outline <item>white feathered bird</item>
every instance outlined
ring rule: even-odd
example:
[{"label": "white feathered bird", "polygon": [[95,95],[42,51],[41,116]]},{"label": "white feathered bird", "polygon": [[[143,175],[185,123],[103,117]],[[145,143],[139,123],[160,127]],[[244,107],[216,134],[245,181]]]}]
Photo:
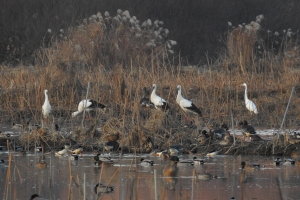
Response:
[{"label": "white feathered bird", "polygon": [[46,89],[45,91],[44,89],[45,99],[44,103],[42,107],[42,112],[45,119],[47,119],[49,116],[51,111],[51,107],[48,97],[48,93],[47,95],[48,90]]},{"label": "white feathered bird", "polygon": [[82,146],[79,146],[79,147],[71,152],[74,154],[80,154],[84,151],[83,150]]},{"label": "white feathered bird", "polygon": [[176,101],[181,108],[186,112],[190,112],[194,114],[199,114],[197,115],[202,116],[202,114],[200,110],[190,101],[182,97],[181,91],[181,87],[179,84],[177,87],[178,92],[177,96]]},{"label": "white feathered bird", "polygon": [[68,151],[68,149],[64,149],[55,153],[56,156],[63,156],[67,155]]},{"label": "white feathered bird", "polygon": [[255,104],[249,99],[248,100],[247,91],[247,85],[248,84],[244,83],[240,86],[244,86],[245,88],[245,96],[244,94],[246,108],[252,113],[252,112],[256,114],[258,114],[257,108]]},{"label": "white feathered bird", "polygon": [[106,106],[93,100],[87,99],[88,100],[83,100],[79,103],[78,107],[78,111],[76,111],[72,113],[72,117],[74,117],[79,114],[83,112],[85,107],[86,111],[87,112],[98,109],[98,108],[102,109],[106,108],[104,107]]},{"label": "white feathered bird", "polygon": [[69,154],[72,154],[72,151],[69,150],[69,146],[67,145],[66,144],[64,149],[59,151],[54,154],[57,156],[65,156]]},{"label": "white feathered bird", "polygon": [[209,157],[214,157],[215,156],[220,152],[216,151],[212,151],[214,152],[206,153],[208,154],[205,156]]},{"label": "white feathered bird", "polygon": [[150,98],[151,102],[153,103],[156,109],[160,109],[164,110],[164,111],[169,109],[169,107],[168,103],[164,99],[157,95],[156,96],[156,91],[157,87],[156,84],[153,84],[152,92]]}]

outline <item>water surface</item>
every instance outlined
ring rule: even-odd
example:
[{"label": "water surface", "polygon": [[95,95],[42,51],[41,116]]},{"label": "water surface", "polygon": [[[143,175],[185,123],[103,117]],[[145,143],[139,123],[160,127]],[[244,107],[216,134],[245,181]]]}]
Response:
[{"label": "water surface", "polygon": [[[140,154],[135,156],[131,154],[123,155],[121,159],[119,156],[113,156],[114,166],[94,167],[93,154],[86,153],[79,157],[78,161],[70,160],[69,157],[58,157],[51,153],[44,155],[48,166],[44,169],[40,169],[35,166],[41,155],[33,153],[21,156],[14,152],[10,153],[12,162],[8,166],[9,154],[7,151],[0,151],[0,159],[5,160],[5,166],[0,167],[0,198],[5,199],[30,199],[30,196],[35,193],[47,198],[64,200],[69,199],[81,199],[84,192],[84,178],[85,176],[86,195],[86,199],[101,199],[94,193],[94,187],[98,182],[114,186],[114,192],[102,195],[102,199],[138,199],[155,199],[155,182],[154,169],[156,172],[156,178],[158,199],[198,199],[212,199],[225,200],[234,197],[237,199],[275,199],[299,199],[300,185],[300,166],[294,165],[285,165],[275,166],[274,161],[275,157],[243,156],[217,156],[213,158],[205,158],[205,164],[201,165],[187,166],[179,166],[179,170],[178,177],[172,179],[176,180],[175,190],[170,190],[165,187],[167,179],[162,174],[163,168],[169,163],[157,157],[151,157],[147,154]],[[241,161],[248,163],[258,163],[262,166],[259,170],[255,170],[251,172],[243,173],[240,166]],[[138,164],[141,157],[148,158],[154,160],[154,166],[145,167]],[[197,174],[207,173],[211,174],[211,179],[205,181],[197,179]],[[180,156],[180,159],[188,158],[188,155]],[[289,157],[281,157],[284,160]]]}]

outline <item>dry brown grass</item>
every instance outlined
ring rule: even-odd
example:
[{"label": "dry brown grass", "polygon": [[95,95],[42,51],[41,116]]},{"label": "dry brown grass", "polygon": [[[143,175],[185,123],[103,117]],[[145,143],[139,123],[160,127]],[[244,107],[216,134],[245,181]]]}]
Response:
[{"label": "dry brown grass", "polygon": [[[92,23],[83,27],[70,30],[67,40],[57,41],[54,46],[35,53],[40,64],[33,67],[23,66],[12,68],[5,66],[1,66],[0,82],[1,92],[0,106],[2,115],[2,122],[12,121],[26,123],[29,119],[39,123],[41,119],[41,109],[44,99],[43,89],[48,89],[50,102],[53,109],[53,121],[61,123],[70,118],[70,112],[76,110],[79,101],[85,98],[87,83],[91,83],[89,98],[105,104],[108,108],[107,113],[98,113],[96,119],[110,120],[102,127],[105,135],[118,133],[123,140],[132,140],[127,142],[141,147],[147,145],[149,136],[157,134],[154,143],[165,142],[165,135],[171,138],[166,142],[175,141],[184,130],[180,130],[180,125],[183,114],[176,102],[176,87],[179,83],[183,89],[183,96],[193,101],[202,111],[204,124],[214,122],[231,124],[230,114],[233,113],[234,121],[245,119],[257,126],[278,128],[282,120],[292,87],[296,87],[292,102],[285,125],[290,127],[299,124],[300,107],[296,106],[300,99],[299,91],[300,75],[298,64],[299,51],[296,43],[288,43],[285,53],[276,55],[269,52],[263,53],[269,57],[258,58],[253,52],[254,45],[258,39],[256,32],[243,32],[238,29],[232,31],[228,40],[228,46],[229,56],[223,56],[214,64],[210,64],[206,69],[199,67],[188,68],[181,66],[174,66],[173,62],[165,57],[165,51],[162,46],[150,51],[146,48],[137,48],[137,44],[130,45],[131,39],[135,42],[126,28],[121,26],[113,27],[109,35],[103,34],[101,25]],[[171,108],[168,114],[148,111],[140,107],[139,102],[144,95],[143,87],[151,88],[154,82],[158,85],[158,94],[169,102]],[[243,82],[247,83],[249,88],[248,97],[257,105],[259,114],[252,117],[246,109],[244,102],[244,88],[239,86]],[[90,133],[79,134],[81,141],[94,136],[96,127],[101,125],[100,120],[96,120]],[[189,134],[196,135],[189,130]],[[91,139],[91,143],[96,142]]]},{"label": "dry brown grass", "polygon": [[235,63],[239,64],[241,70],[243,75],[245,75],[246,66],[247,67],[251,64],[254,58],[253,53],[254,55],[254,51],[255,43],[257,40],[257,35],[256,31],[252,30],[248,31],[243,30],[243,28],[235,28],[229,35],[227,46],[228,47],[229,55],[233,63]]},{"label": "dry brown grass", "polygon": [[[164,98],[170,103],[171,109],[170,114],[175,116],[183,113],[175,102],[176,94],[176,85],[181,84],[183,88],[183,95],[201,108],[206,120],[212,120],[230,122],[230,111],[233,110],[235,119],[250,118],[253,124],[258,124],[268,127],[280,124],[292,87],[296,87],[290,110],[287,117],[293,119],[299,115],[299,109],[293,104],[299,101],[299,72],[290,70],[288,66],[282,65],[284,71],[276,75],[269,73],[264,74],[242,73],[237,68],[230,70],[210,70],[203,72],[199,71],[191,73],[172,68],[162,65],[153,65],[152,69],[133,63],[133,71],[123,70],[121,66],[116,66],[114,71],[103,70],[102,66],[93,69],[93,71],[87,70],[71,74],[60,69],[55,66],[39,67],[33,69],[22,67],[11,69],[2,65],[3,72],[0,76],[1,98],[0,103],[3,121],[11,120],[16,122],[25,121],[33,117],[37,123],[41,118],[41,109],[44,99],[43,89],[48,89],[50,102],[52,106],[54,116],[70,117],[70,111],[76,110],[78,102],[85,97],[86,86],[88,81],[92,82],[89,97],[107,105],[109,109],[108,114],[119,119],[130,118],[131,123],[137,123],[143,118],[140,114],[144,113],[138,102],[143,96],[143,87],[151,88],[153,82],[158,85],[158,94]],[[256,103],[259,113],[256,117],[251,116],[244,106],[243,88],[238,86],[245,81],[249,85],[248,97]]]}]

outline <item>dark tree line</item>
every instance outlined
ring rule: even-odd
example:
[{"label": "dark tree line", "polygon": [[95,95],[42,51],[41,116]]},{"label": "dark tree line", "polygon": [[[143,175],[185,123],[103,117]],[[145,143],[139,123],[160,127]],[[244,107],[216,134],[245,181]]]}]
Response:
[{"label": "dark tree line", "polygon": [[[0,62],[4,64],[15,65],[20,63],[27,64],[33,64],[33,54],[36,49],[51,45],[52,41],[61,34],[60,29],[67,30],[69,27],[78,25],[85,18],[98,12],[104,13],[106,11],[115,14],[118,9],[127,10],[133,15],[142,20],[150,19],[154,20],[158,19],[164,22],[164,26],[170,30],[170,37],[177,42],[176,51],[191,64],[205,63],[208,57],[213,59],[218,57],[218,56],[225,46],[226,34],[228,31],[228,20],[235,26],[244,23],[250,23],[258,14],[263,14],[265,18],[262,24],[266,30],[282,32],[285,29],[291,28],[295,32],[297,31],[300,18],[300,1],[296,0],[226,0],[216,0],[212,1],[202,0],[130,0],[126,1],[120,0],[66,0],[62,1],[58,0],[48,0],[44,1],[36,0],[0,0]],[[51,29],[51,34],[46,30]]]}]

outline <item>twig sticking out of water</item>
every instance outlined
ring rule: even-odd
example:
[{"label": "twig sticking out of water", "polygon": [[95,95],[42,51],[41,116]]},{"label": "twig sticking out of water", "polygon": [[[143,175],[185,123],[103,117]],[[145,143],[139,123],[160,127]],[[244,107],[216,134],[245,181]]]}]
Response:
[{"label": "twig sticking out of water", "polygon": [[70,179],[69,178],[70,184],[69,185],[68,200],[74,199],[72,197],[72,186],[71,188],[72,184],[72,178],[73,180],[71,168],[71,162],[69,158],[69,165]]},{"label": "twig sticking out of water", "polygon": [[88,95],[90,86],[90,82],[88,82],[88,84],[86,96],[85,102],[86,104],[85,103],[86,106],[84,106],[83,117],[81,125],[81,127],[82,131],[84,126],[84,122],[86,110]]},{"label": "twig sticking out of water", "polygon": [[[277,140],[279,140],[279,136],[281,135],[281,131],[284,123],[285,121],[286,115],[288,111],[289,107],[294,91],[294,87],[293,87],[291,92],[289,100],[285,111],[283,119],[281,124],[280,129],[277,135]],[[273,140],[273,155],[275,152],[275,146],[274,144],[275,140]]]},{"label": "twig sticking out of water", "polygon": [[[100,171],[98,183],[100,187],[100,185],[102,176],[103,169],[104,167],[104,163],[102,163],[101,166],[101,170]],[[98,196],[97,195],[99,194],[96,194],[95,198],[96,200]]]},{"label": "twig sticking out of water", "polygon": [[22,184],[22,179],[20,171],[17,165],[17,161],[16,161],[15,157],[13,157],[16,168],[19,176],[20,181]]},{"label": "twig sticking out of water", "polygon": [[8,161],[8,167],[6,179],[5,188],[5,198],[2,199],[10,199],[8,195],[9,195],[9,188],[10,190],[9,186],[11,186],[11,168],[12,154],[9,154],[8,157],[9,158]]},{"label": "twig sticking out of water", "polygon": [[[81,189],[80,184],[81,186],[80,181],[84,181],[77,175],[77,183],[76,181],[73,177],[73,181],[79,190],[79,195],[77,196],[83,196],[83,191]],[[88,190],[89,191],[92,196],[93,194],[93,193],[89,187]]]},{"label": "twig sticking out of water", "polygon": [[276,180],[278,184],[278,188],[280,196],[279,194],[280,198],[280,200],[284,200],[283,199],[281,188],[281,183],[280,185],[281,182],[277,176]]},{"label": "twig sticking out of water", "polygon": [[195,199],[192,197],[194,197],[193,192],[194,194],[194,187],[196,176],[196,172],[195,168],[193,168],[192,181],[192,189],[191,200]]}]

